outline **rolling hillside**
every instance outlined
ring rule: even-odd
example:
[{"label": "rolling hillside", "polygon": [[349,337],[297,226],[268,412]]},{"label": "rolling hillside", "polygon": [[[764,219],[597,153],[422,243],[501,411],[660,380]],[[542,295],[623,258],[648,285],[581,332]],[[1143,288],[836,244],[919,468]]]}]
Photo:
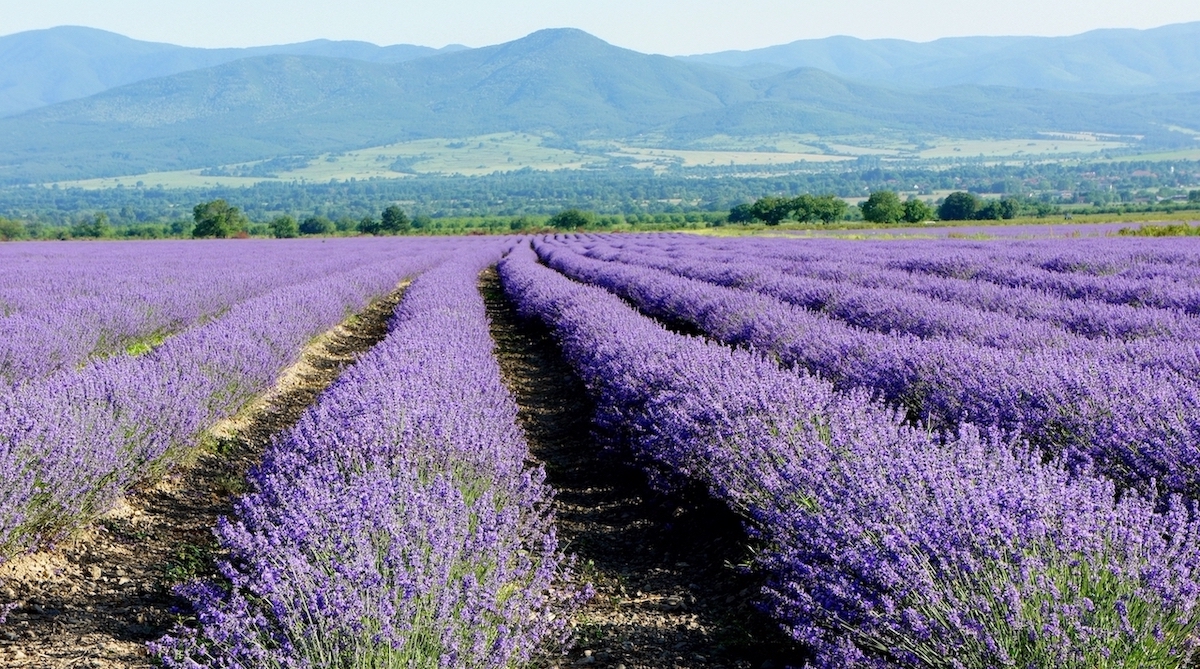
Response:
[{"label": "rolling hillside", "polygon": [[840,77],[899,87],[931,88],[961,85],[994,86],[1102,93],[1186,92],[1200,90],[1200,21],[1145,30],[1099,30],[1068,37],[977,37],[946,38],[926,43],[890,39],[866,40],[843,36],[811,40],[747,51],[733,51],[685,57],[685,61],[761,73],[784,71],[803,67],[820,69]]},{"label": "rolling hillside", "polygon": [[410,45],[382,47],[362,42],[319,40],[297,44],[238,49],[203,49],[134,40],[114,33],[83,27],[66,26],[0,37],[0,118],[60,102],[91,96],[121,86],[154,78],[206,68],[250,57],[268,55],[304,55],[354,59],[369,62],[400,62],[464,48],[448,47],[442,50]]},{"label": "rolling hillside", "polygon": [[1042,131],[1085,131],[1147,136],[1151,142],[1196,144],[1190,135],[1167,131],[1168,127],[1200,128],[1200,94],[1111,95],[992,86],[957,86],[902,89],[852,81],[810,67],[750,80],[726,69],[618,48],[576,29],[543,30],[515,42],[391,63],[307,55],[262,55],[134,83],[91,96],[0,119],[0,183],[32,183],[207,167],[295,155],[317,155],[422,138],[451,138],[512,131],[551,136],[562,142],[590,139],[630,139],[648,135],[679,142],[715,135],[749,136],[767,133],[805,133],[821,135],[888,132],[910,136],[1019,137]]}]

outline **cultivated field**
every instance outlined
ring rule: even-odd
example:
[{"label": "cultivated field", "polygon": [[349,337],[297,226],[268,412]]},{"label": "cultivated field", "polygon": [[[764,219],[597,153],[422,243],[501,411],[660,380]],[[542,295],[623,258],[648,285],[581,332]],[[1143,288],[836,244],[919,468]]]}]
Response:
[{"label": "cultivated field", "polygon": [[1075,238],[863,240],[564,234],[532,238],[374,239],[61,244],[15,243],[0,247],[0,590],[0,663],[5,666],[332,667],[893,667],[1194,667],[1200,608],[1200,244],[1186,239]]},{"label": "cultivated field", "polygon": [[[380,178],[393,179],[416,175],[449,175],[478,176],[527,169],[543,171],[573,170],[630,165],[651,171],[679,166],[720,168],[840,163],[867,157],[943,162],[970,159],[997,161],[1057,160],[1074,156],[1096,157],[1105,152],[1130,146],[1116,139],[1084,134],[1070,134],[1022,139],[971,140],[949,137],[926,138],[923,142],[890,137],[860,136],[769,135],[745,137],[714,136],[681,143],[647,137],[644,143],[592,140],[580,141],[574,149],[557,148],[551,138],[527,133],[509,132],[461,138],[433,138],[305,157],[296,157],[196,169],[61,182],[56,185],[66,188],[101,189],[142,185],[162,188],[242,187],[264,182],[324,183],[334,179],[341,181]],[[1184,159],[1192,153],[1162,155],[1154,159]]]}]

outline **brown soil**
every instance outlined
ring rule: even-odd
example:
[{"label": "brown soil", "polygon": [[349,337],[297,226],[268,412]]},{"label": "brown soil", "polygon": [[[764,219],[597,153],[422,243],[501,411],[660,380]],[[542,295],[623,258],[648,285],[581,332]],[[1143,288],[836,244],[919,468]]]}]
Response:
[{"label": "brown soil", "polygon": [[548,655],[532,663],[536,667],[596,666],[631,669],[758,668],[803,663],[800,651],[752,603],[762,584],[755,576],[735,566],[749,562],[749,541],[738,517],[699,491],[670,495],[654,493],[642,472],[603,452],[591,435],[591,406],[582,385],[561,356],[559,348],[542,324],[521,320],[503,294],[498,277],[492,269],[480,277],[502,372],[520,407],[520,416],[534,458],[545,466],[549,483],[556,491],[555,508],[560,541],[565,551],[576,556],[582,576],[593,584],[598,594],[572,619],[578,643],[568,656]]},{"label": "brown soil", "polygon": [[289,427],[342,370],[386,335],[388,321],[403,292],[404,284],[395,292],[311,342],[298,363],[285,371],[275,386],[234,418],[212,428],[195,456],[160,479],[132,491],[96,523],[50,551],[23,556],[0,566],[0,602],[16,602],[5,624],[0,625],[0,667],[154,667],[144,644],[163,636],[176,620],[181,602],[170,593],[175,583],[212,573],[215,544],[211,530],[220,516],[231,514],[234,497],[245,490],[245,473],[256,463],[273,436]]}]

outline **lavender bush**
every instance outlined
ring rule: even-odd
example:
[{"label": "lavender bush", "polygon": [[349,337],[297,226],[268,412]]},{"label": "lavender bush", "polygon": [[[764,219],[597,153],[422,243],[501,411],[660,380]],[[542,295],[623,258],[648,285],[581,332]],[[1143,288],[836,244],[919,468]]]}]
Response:
[{"label": "lavender bush", "polygon": [[508,667],[528,658],[533,648],[560,633],[577,594],[557,546],[542,469],[526,467],[527,447],[516,423],[517,407],[500,380],[483,303],[476,286],[478,272],[498,258],[501,248],[494,242],[482,249],[462,249],[463,257],[425,273],[409,288],[384,341],[353,365],[306,413],[297,426],[274,444],[250,479],[255,491],[238,502],[235,519],[223,521],[216,532],[230,558],[219,567],[228,584],[196,583],[184,589],[200,617],[197,628],[180,628],[154,647],[168,667]]},{"label": "lavender bush", "polygon": [[233,306],[221,317],[177,335],[146,355],[113,357],[23,383],[0,398],[0,557],[41,546],[105,510],[122,490],[168,463],[176,453],[194,446],[200,433],[218,419],[233,414],[247,401],[270,386],[282,368],[294,360],[308,340],[360,309],[371,299],[392,290],[401,278],[421,272],[447,250],[430,243],[405,247],[408,256],[324,276],[305,283],[283,287]]},{"label": "lavender bush", "polygon": [[142,353],[170,336],[207,319],[213,319],[236,304],[274,290],[375,263],[402,252],[395,241],[355,240],[297,240],[284,242],[233,240],[198,243],[188,242],[17,243],[0,246],[0,389],[85,363],[90,358],[127,352]]},{"label": "lavender bush", "polygon": [[749,519],[763,547],[759,565],[768,572],[767,607],[794,637],[812,645],[821,667],[1184,667],[1195,655],[1198,529],[1190,507],[1175,498],[1158,514],[1153,501],[1131,493],[1118,497],[1110,480],[1070,470],[1002,437],[966,426],[945,440],[907,425],[861,390],[837,393],[827,381],[783,370],[760,355],[670,333],[602,290],[575,283],[538,264],[532,251],[510,255],[500,266],[506,289],[524,314],[545,320],[596,400],[598,427],[624,440],[650,467],[700,481]]},{"label": "lavender bush", "polygon": [[956,339],[923,339],[911,335],[871,332],[767,296],[680,277],[663,271],[586,258],[557,243],[538,244],[547,263],[573,277],[615,291],[652,315],[687,322],[721,341],[752,347],[835,381],[840,389],[865,388],[904,408],[914,417],[934,428],[952,429],[965,422],[1017,432],[1052,456],[1065,458],[1072,467],[1088,470],[1093,463],[1122,484],[1196,497],[1200,490],[1200,389],[1194,379],[1162,369],[1148,370],[1129,364],[1052,347],[1030,351],[983,346]]},{"label": "lavender bush", "polygon": [[1129,357],[1127,341],[1149,339],[1161,347],[1183,339],[1193,343],[1200,339],[1200,321],[1174,310],[1058,298],[1031,289],[1006,287],[986,282],[908,274],[858,257],[853,261],[842,259],[848,254],[830,249],[828,257],[796,260],[772,258],[766,249],[745,248],[737,253],[722,253],[711,245],[688,240],[667,245],[658,239],[635,245],[626,242],[617,247],[602,242],[571,245],[590,257],[646,266],[721,285],[752,290],[869,330],[906,333],[926,338],[941,336],[966,339],[987,345],[1020,348],[1064,346],[1116,357]]}]

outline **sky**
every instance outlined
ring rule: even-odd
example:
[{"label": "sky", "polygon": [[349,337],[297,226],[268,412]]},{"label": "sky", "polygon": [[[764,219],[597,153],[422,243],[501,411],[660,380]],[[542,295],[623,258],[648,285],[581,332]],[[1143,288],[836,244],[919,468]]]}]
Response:
[{"label": "sky", "polygon": [[1145,28],[1200,19],[1200,3],[1195,0],[1005,0],[822,0],[405,0],[0,0],[0,35],[61,25],[81,25],[109,30],[138,39],[204,47],[238,47],[296,42],[320,38],[361,40],[383,45],[404,43],[437,46],[463,44],[474,47],[510,41],[542,28],[572,27],[582,29],[616,45],[644,52],[679,55],[754,48],[834,35],[926,41],[947,36],[986,35],[1071,35],[1099,28]]}]

